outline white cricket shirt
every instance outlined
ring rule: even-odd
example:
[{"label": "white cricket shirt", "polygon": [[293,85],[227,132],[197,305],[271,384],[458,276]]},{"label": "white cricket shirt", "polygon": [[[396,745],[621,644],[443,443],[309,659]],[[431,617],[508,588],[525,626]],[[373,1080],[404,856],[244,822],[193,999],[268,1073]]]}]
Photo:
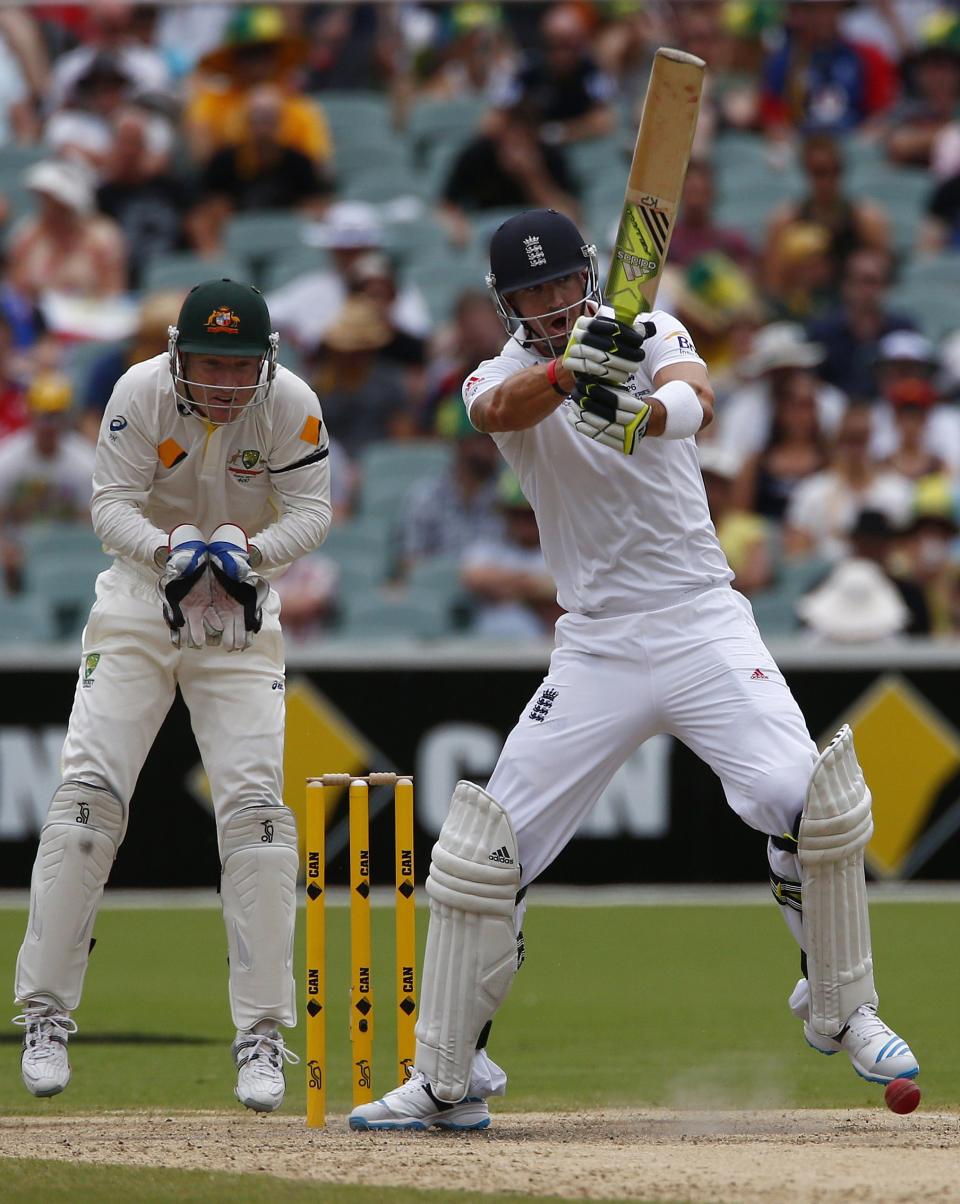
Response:
[{"label": "white cricket shirt", "polygon": [[130,367],[117,383],[104,414],[97,445],[91,509],[94,528],[109,552],[155,576],[154,551],[167,542],[168,531],[181,523],[193,523],[208,537],[222,522],[242,527],[263,554],[261,571],[267,575],[321,544],[331,520],[328,438],[317,397],[307,384],[283,367],[277,367],[271,399],[228,424],[214,427],[177,402],[166,353]]},{"label": "white cricket shirt", "polygon": [[[531,429],[492,434],[537,515],[545,561],[558,587],[558,603],[567,611],[599,616],[635,613],[670,606],[689,594],[733,579],[710,520],[694,439],[644,439],[631,457],[577,433],[563,415],[564,404]],[[662,310],[642,316],[656,325],[656,334],[644,342],[645,357],[628,386],[640,395],[653,391],[653,377],[662,367],[679,362],[703,363],[682,323]],[[482,363],[463,383],[463,398],[469,412],[478,397],[522,369],[546,361],[510,338],[498,356]]]}]

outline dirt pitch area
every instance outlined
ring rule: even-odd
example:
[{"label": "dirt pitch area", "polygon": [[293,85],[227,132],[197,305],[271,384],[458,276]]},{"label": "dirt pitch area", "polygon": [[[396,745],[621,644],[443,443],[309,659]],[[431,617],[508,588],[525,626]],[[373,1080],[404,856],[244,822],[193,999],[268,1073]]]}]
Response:
[{"label": "dirt pitch area", "polygon": [[82,1162],[268,1173],[299,1180],[462,1190],[468,1198],[507,1190],[536,1197],[565,1196],[587,1199],[633,1197],[731,1204],[767,1204],[772,1199],[806,1202],[960,1202],[960,1114],[919,1112],[904,1119],[883,1111],[608,1111],[566,1113],[499,1113],[487,1133],[456,1135],[437,1132],[401,1134],[350,1133],[343,1117],[332,1117],[326,1130],[308,1131],[299,1117],[201,1113],[131,1112],[48,1118],[0,1117],[0,1154]]}]

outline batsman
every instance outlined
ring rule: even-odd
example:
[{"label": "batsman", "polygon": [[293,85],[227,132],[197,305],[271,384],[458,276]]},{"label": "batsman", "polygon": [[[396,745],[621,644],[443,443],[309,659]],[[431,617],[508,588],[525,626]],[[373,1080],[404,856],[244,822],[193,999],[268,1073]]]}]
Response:
[{"label": "batsman", "polygon": [[[69,1084],[68,1043],[86,972],[96,914],[107,878],[127,828],[129,806],[140,770],[178,687],[183,695],[211,788],[221,863],[221,899],[227,935],[230,1004],[236,1031],[237,1098],[249,1109],[272,1112],[284,1100],[284,1062],[298,1060],[286,1048],[279,1028],[296,1024],[292,955],[298,856],[295,818],[283,802],[284,659],[279,599],[268,578],[322,542],[331,521],[328,444],[318,400],[309,386],[277,363],[278,340],[262,295],[250,285],[222,278],[199,284],[186,296],[166,353],[134,365],[120,378],[106,408],[96,449],[92,525],[115,561],[98,579],[95,602],[83,633],[81,667],[62,757],[62,776],[43,826],[33,872],[28,925],[16,966],[15,995],[24,1032],[21,1071],[26,1088],[36,1096],[54,1096]],[[168,856],[189,836],[170,828]]]},{"label": "batsman", "polygon": [[627,322],[601,303],[595,250],[567,217],[541,208],[508,219],[492,236],[488,285],[509,337],[499,355],[480,364],[463,384],[463,398],[473,427],[492,436],[536,512],[544,554],[563,608],[548,674],[522,711],[486,786],[459,781],[434,850],[426,886],[431,911],[422,979],[414,1075],[404,1085],[350,1113],[353,1129],[485,1128],[490,1122],[487,1097],[503,1093],[507,1077],[486,1052],[488,1033],[523,958],[521,927],[527,889],[562,851],[624,760],[650,737],[667,732],[688,746],[720,776],[729,805],[749,826],[768,835],[769,875],[775,897],[802,950],[801,975],[788,1001],[809,1045],[823,1054],[846,1054],[858,1074],[878,1084],[919,1073],[911,1048],[878,1016],[862,851],[872,832],[871,800],[846,726],[820,755],[781,672],[761,639],[747,599],[730,587],[732,578],[709,517],[694,437],[712,420],[714,400],[706,367],[686,329],[669,313],[654,308]]}]

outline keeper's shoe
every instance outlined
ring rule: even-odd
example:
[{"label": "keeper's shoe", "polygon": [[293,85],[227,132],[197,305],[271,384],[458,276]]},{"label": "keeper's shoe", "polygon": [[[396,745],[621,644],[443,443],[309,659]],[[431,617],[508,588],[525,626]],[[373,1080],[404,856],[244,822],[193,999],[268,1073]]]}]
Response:
[{"label": "keeper's shoe", "polygon": [[819,1052],[830,1055],[840,1052],[848,1053],[856,1073],[868,1081],[886,1084],[897,1078],[915,1078],[919,1073],[919,1066],[908,1044],[880,1019],[874,1005],[866,1004],[859,1007],[850,1017],[835,1040],[815,1032],[807,1021],[803,1024],[807,1043]]},{"label": "keeper's shoe", "polygon": [[68,1013],[58,1007],[43,1005],[27,1005],[22,1014],[14,1018],[13,1023],[25,1027],[21,1060],[21,1073],[25,1087],[36,1097],[49,1097],[62,1092],[69,1083],[71,1075],[67,1046],[69,1036],[77,1031],[77,1026]]},{"label": "keeper's shoe", "polygon": [[279,1108],[283,1102],[285,1093],[284,1062],[294,1064],[300,1062],[300,1057],[288,1049],[276,1028],[263,1033],[238,1031],[231,1050],[238,1069],[235,1096],[244,1106],[256,1112],[271,1112]]},{"label": "keeper's shoe", "polygon": [[482,1130],[490,1125],[490,1115],[486,1101],[480,1097],[467,1097],[453,1105],[436,1099],[425,1076],[416,1070],[405,1083],[389,1092],[381,1099],[355,1108],[348,1117],[349,1128],[356,1130],[424,1130],[433,1127],[457,1131]]}]

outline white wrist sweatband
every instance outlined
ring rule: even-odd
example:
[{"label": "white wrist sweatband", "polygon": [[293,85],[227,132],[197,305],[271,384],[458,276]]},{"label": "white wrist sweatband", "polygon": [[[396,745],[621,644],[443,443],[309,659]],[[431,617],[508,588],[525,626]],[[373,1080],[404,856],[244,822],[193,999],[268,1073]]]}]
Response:
[{"label": "white wrist sweatband", "polygon": [[681,380],[670,380],[660,387],[651,395],[662,403],[666,412],[664,429],[662,437],[670,439],[679,439],[694,436],[699,432],[704,418],[704,411],[695,390],[688,382]]}]

